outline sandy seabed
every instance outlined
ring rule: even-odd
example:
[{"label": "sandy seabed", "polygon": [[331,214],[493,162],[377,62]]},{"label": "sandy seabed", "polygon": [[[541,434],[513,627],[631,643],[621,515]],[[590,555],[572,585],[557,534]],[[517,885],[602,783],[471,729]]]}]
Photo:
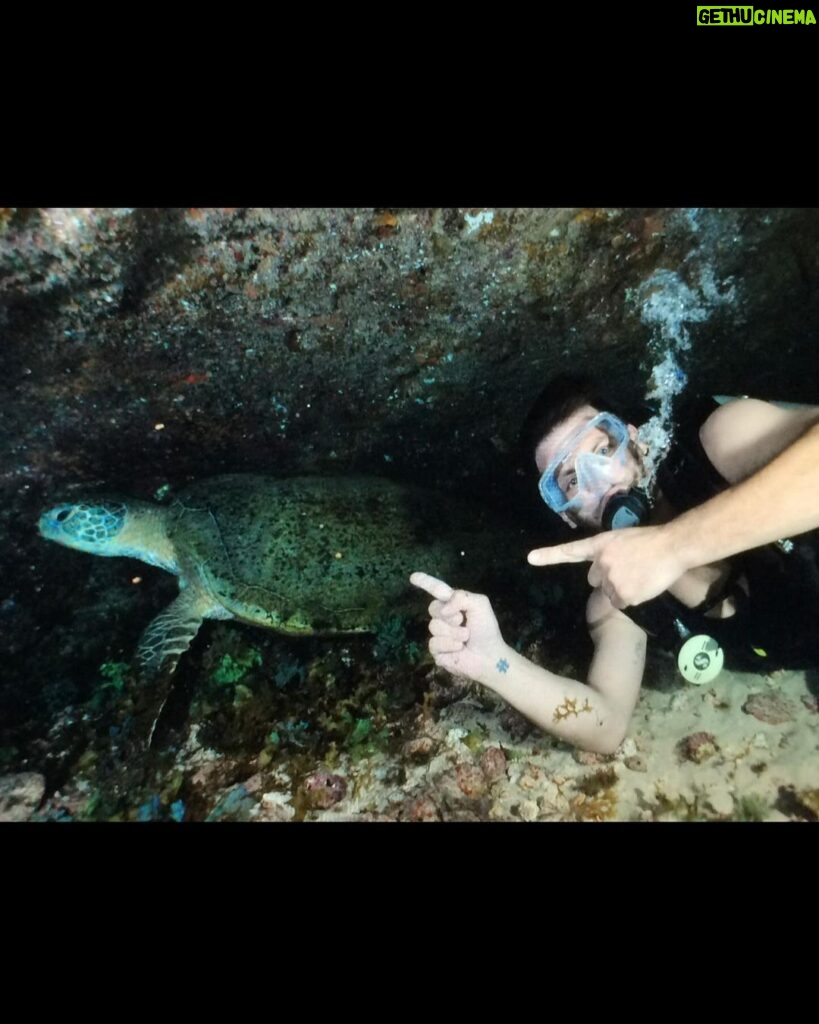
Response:
[{"label": "sandy seabed", "polygon": [[[349,820],[400,816],[403,820],[598,821],[817,820],[819,809],[819,712],[805,672],[790,671],[765,674],[724,671],[711,683],[701,687],[683,682],[670,663],[651,667],[626,739],[616,754],[607,756],[584,753],[533,730],[517,740],[504,723],[503,709],[471,694],[443,709],[419,731],[435,754],[426,762],[409,768],[400,788],[389,786],[387,764],[350,765],[348,796],[331,809],[311,812],[311,820]],[[650,672],[656,671],[658,685],[653,687]]]},{"label": "sandy seabed", "polygon": [[[430,681],[443,693],[455,681],[451,702],[435,707],[425,701],[410,728],[395,737],[390,750],[357,757],[345,752],[326,765],[318,763],[293,775],[293,763],[284,758],[260,763],[255,773],[227,785],[231,759],[201,743],[198,725],[191,726],[173,767],[208,789],[209,821],[236,820],[266,822],[326,821],[367,822],[485,821],[489,822],[816,821],[819,817],[819,710],[815,672],[783,671],[768,675],[725,671],[702,687],[684,682],[670,659],[651,657],[627,738],[613,756],[579,751],[537,730],[503,702],[475,684],[458,683],[442,670],[430,669]],[[45,780],[33,772],[0,778],[0,821],[36,819],[35,809],[43,796]],[[69,807],[75,814],[93,791],[79,775],[46,802],[46,808]]]}]

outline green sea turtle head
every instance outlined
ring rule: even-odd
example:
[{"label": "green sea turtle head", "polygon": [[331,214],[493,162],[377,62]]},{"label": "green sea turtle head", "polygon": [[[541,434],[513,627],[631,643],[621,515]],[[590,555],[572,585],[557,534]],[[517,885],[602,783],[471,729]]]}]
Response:
[{"label": "green sea turtle head", "polygon": [[61,503],[44,512],[38,523],[39,532],[44,537],[69,547],[96,554],[120,554],[119,541],[128,516],[127,506],[123,502],[107,499]]},{"label": "green sea turtle head", "polygon": [[91,497],[58,504],[50,508],[39,517],[38,530],[43,537],[71,548],[102,556],[123,556],[137,558],[177,573],[175,559],[164,531],[163,510],[146,502],[107,497]]}]

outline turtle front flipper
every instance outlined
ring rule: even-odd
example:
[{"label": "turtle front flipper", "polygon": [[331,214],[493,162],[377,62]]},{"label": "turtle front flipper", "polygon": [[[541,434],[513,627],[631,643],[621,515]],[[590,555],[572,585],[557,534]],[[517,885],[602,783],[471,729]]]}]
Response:
[{"label": "turtle front flipper", "polygon": [[188,587],[162,612],[152,620],[141,636],[136,655],[141,674],[148,677],[156,676],[163,668],[169,669],[169,674],[173,672],[180,656],[186,651],[199,629],[204,617],[223,618],[232,617],[205,592],[197,587]]}]

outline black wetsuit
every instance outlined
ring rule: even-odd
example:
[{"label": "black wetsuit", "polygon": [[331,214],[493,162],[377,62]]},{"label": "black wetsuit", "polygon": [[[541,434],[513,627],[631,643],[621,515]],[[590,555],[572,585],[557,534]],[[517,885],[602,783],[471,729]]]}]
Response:
[{"label": "black wetsuit", "polygon": [[[815,531],[738,554],[730,559],[731,573],[724,585],[697,608],[689,609],[667,592],[653,600],[625,611],[636,623],[670,649],[679,649],[684,634],[706,634],[718,640],[725,653],[725,668],[766,671],[778,668],[819,667],[819,531]],[[699,428],[719,404],[710,398],[690,401],[682,408],[673,446],[658,472],[657,485],[678,514],[703,503],[729,485],[711,465],[699,439]],[[707,618],[704,613],[730,595],[736,603],[736,614],[723,619]],[[738,583],[741,577],[748,581],[748,595]],[[758,515],[765,516],[766,510],[761,508]]]}]

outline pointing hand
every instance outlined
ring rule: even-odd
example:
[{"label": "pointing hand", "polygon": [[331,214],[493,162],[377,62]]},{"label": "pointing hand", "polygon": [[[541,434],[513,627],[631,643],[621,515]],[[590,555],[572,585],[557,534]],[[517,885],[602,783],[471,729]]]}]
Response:
[{"label": "pointing hand", "polygon": [[480,681],[489,667],[499,659],[505,647],[491,604],[486,596],[462,590],[455,590],[443,581],[426,573],[417,572],[410,575],[410,582],[435,598],[429,605],[431,639],[428,646],[436,664],[453,673]]},{"label": "pointing hand", "polygon": [[662,527],[636,527],[606,532],[576,541],[531,551],[528,556],[529,564],[542,566],[581,561],[591,562],[587,580],[592,587],[600,587],[615,607],[621,609],[648,601],[669,588],[687,569],[679,555],[668,543],[668,537]]}]

